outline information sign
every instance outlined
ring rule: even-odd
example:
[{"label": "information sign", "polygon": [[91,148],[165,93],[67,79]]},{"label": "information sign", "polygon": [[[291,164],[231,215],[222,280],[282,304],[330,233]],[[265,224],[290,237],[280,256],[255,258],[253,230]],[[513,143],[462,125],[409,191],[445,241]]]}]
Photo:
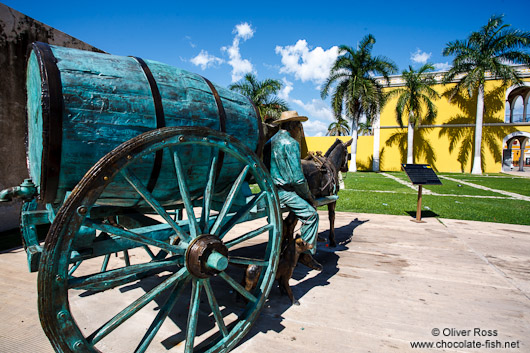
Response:
[{"label": "information sign", "polygon": [[423,185],[442,185],[440,180],[433,170],[430,165],[426,164],[402,164],[402,167],[411,181],[413,185],[418,185],[418,193],[417,208],[416,217],[413,221],[420,223],[425,223],[421,219],[422,188]]},{"label": "information sign", "polygon": [[426,164],[402,164],[402,167],[411,181],[415,185],[442,185],[440,180],[433,170],[430,165]]}]

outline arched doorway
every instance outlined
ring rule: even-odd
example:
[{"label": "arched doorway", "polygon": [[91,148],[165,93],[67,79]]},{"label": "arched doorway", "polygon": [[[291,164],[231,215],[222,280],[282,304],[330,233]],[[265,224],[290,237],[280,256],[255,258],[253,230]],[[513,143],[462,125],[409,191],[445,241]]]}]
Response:
[{"label": "arched doorway", "polygon": [[530,98],[530,89],[529,82],[524,82],[524,86],[513,86],[508,89],[506,93],[505,123],[511,123],[530,122],[530,109],[528,109]]},{"label": "arched doorway", "polygon": [[503,154],[502,171],[525,171],[524,167],[530,168],[530,151],[528,147],[530,147],[530,133],[526,132],[517,131],[506,136],[503,140]]}]

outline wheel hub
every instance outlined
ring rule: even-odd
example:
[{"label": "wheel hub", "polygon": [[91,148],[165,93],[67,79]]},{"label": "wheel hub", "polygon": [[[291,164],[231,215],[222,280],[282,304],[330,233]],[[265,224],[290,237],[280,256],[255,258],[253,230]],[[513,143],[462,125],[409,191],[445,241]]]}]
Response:
[{"label": "wheel hub", "polygon": [[189,272],[196,277],[201,278],[207,278],[215,275],[225,270],[228,264],[228,250],[219,238],[213,235],[205,234],[197,237],[190,243],[186,252],[186,266]]}]

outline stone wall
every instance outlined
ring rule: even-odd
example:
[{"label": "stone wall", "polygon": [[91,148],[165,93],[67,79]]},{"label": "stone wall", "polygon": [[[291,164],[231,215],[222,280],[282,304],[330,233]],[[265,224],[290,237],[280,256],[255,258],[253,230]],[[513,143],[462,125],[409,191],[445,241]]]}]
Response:
[{"label": "stone wall", "polygon": [[[92,46],[31,18],[1,3],[0,4],[0,132],[0,190],[20,184],[27,177],[25,144],[26,134],[26,116],[25,69],[29,44],[38,41],[68,47],[87,50],[100,51]],[[21,202],[0,203],[0,232],[18,227]]]}]

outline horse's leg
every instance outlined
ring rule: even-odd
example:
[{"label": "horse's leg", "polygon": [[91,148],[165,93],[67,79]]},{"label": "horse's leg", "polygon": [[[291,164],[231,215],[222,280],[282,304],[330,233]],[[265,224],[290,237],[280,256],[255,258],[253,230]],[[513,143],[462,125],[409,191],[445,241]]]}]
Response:
[{"label": "horse's leg", "polygon": [[330,226],[329,237],[330,244],[331,248],[336,246],[335,235],[335,229],[334,225],[335,221],[335,215],[336,201],[332,203],[328,204],[328,214]]}]

